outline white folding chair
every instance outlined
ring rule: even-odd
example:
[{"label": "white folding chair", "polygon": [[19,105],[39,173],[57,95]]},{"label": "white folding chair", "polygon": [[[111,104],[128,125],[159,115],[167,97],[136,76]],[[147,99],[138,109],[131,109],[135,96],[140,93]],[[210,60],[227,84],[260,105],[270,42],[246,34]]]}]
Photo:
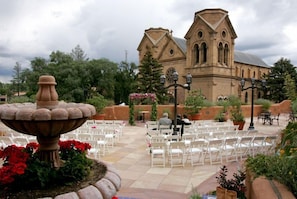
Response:
[{"label": "white folding chair", "polygon": [[182,138],[178,135],[170,135],[166,137],[167,141],[170,142],[175,142],[180,141],[180,138]]},{"label": "white folding chair", "polygon": [[150,136],[150,143],[165,143],[165,137],[161,135],[154,135]]},{"label": "white folding chair", "polygon": [[29,142],[27,138],[25,137],[17,137],[13,138],[13,141],[15,145],[25,147]]},{"label": "white folding chair", "polygon": [[182,137],[182,140],[185,141],[190,141],[191,142],[195,140],[196,139],[196,135],[195,134],[191,134],[187,133],[187,134],[184,133]]},{"label": "white folding chair", "polygon": [[100,152],[103,156],[106,155],[104,154],[108,152],[108,148],[106,139],[105,135],[101,134],[93,134],[93,140],[98,144],[96,145],[100,148]]},{"label": "white folding chair", "polygon": [[65,134],[63,134],[63,138],[66,140],[77,140],[78,139],[77,134],[77,132],[75,131],[71,132],[69,132]]},{"label": "white folding chair", "polygon": [[251,136],[246,136],[248,137],[243,137],[239,138],[237,148],[237,154],[239,154],[242,161],[243,157],[247,157],[247,156],[252,154],[251,144],[253,137]]},{"label": "white folding chair", "polygon": [[172,135],[173,131],[172,129],[161,129],[160,132],[160,134],[165,135]]},{"label": "white folding chair", "polygon": [[151,167],[157,166],[161,166],[165,167],[165,160],[166,144],[164,143],[153,142],[152,144],[151,142]]},{"label": "white folding chair", "polygon": [[100,159],[100,147],[97,142],[98,141],[93,140],[90,140],[87,142],[91,145],[91,149],[88,150],[88,155],[94,155],[95,158]]},{"label": "white folding chair", "polygon": [[0,139],[0,147],[1,145],[4,149],[5,148],[10,145],[14,144],[13,140],[11,136],[1,136]]},{"label": "white folding chair", "polygon": [[185,147],[185,143],[180,141],[176,141],[178,142],[172,142],[169,144],[168,151],[168,159],[170,163],[171,167],[176,166],[183,166],[184,168],[184,163]]},{"label": "white folding chair", "polygon": [[115,131],[113,127],[111,126],[109,126],[105,128],[104,131],[105,137],[107,142],[108,142],[107,144],[111,147],[113,147],[115,143],[115,135],[114,131]]},{"label": "white folding chair", "polygon": [[83,142],[87,142],[91,140],[93,140],[92,135],[89,133],[78,133],[77,138],[79,140]]},{"label": "white folding chair", "polygon": [[89,127],[85,126],[84,127],[80,127],[76,130],[78,130],[78,134],[88,134],[90,129]]},{"label": "white folding chair", "polygon": [[273,154],[275,154],[276,150],[275,152],[276,145],[277,135],[273,135],[269,136],[265,136],[267,137],[264,139],[264,153],[268,155]]},{"label": "white folding chair", "polygon": [[265,136],[255,136],[252,140],[251,144],[252,150],[252,156],[254,157],[255,155],[264,153],[263,148],[264,150],[264,144]]},{"label": "white folding chair", "polygon": [[191,161],[191,165],[193,166],[198,165],[204,165],[204,154],[205,142],[203,141],[191,141],[190,146],[187,151],[190,156]]},{"label": "white folding chair", "polygon": [[212,140],[208,140],[207,147],[205,149],[205,159],[208,157],[211,165],[214,164],[218,163],[222,164],[222,157],[223,143],[223,139],[214,139]]},{"label": "white folding chair", "polygon": [[238,159],[237,154],[238,138],[226,138],[224,142],[223,153],[225,157],[227,163],[228,162],[233,161],[237,161]]}]

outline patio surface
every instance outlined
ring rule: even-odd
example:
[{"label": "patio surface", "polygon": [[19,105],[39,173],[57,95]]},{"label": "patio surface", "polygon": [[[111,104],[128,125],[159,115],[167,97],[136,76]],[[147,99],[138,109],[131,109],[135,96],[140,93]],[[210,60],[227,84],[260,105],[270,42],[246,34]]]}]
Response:
[{"label": "patio surface", "polygon": [[[202,166],[196,166],[192,167],[188,162],[183,169],[183,167],[176,167],[172,168],[167,164],[165,168],[161,167],[157,167],[151,168],[150,163],[150,156],[146,148],[145,136],[146,132],[143,122],[139,122],[134,126],[126,125],[123,130],[123,135],[113,148],[105,156],[101,157],[102,161],[108,162],[114,165],[122,179],[122,183],[121,188],[117,195],[120,199],[185,199],[190,197],[193,187],[199,194],[204,194],[209,192],[215,190],[217,185],[215,177],[221,166],[220,164],[212,165],[208,163]],[[264,125],[255,116],[254,121],[254,125],[259,134],[271,135],[276,134],[281,130],[284,129],[288,122],[288,115],[281,115],[278,126],[275,122],[272,126],[268,124]],[[223,163],[227,166],[230,176],[239,169],[241,168],[243,162]],[[250,118],[246,118],[245,130],[249,127],[250,122]]]}]

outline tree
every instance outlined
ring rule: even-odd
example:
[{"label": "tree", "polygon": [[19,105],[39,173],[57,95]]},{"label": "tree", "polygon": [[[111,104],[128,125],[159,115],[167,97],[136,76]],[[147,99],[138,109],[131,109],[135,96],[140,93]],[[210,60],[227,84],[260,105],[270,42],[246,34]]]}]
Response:
[{"label": "tree", "polygon": [[286,74],[285,79],[285,87],[286,93],[285,93],[287,98],[290,100],[292,100],[292,101],[296,99],[297,95],[296,97],[296,85],[293,79],[292,79],[290,74]]},{"label": "tree", "polygon": [[87,56],[83,50],[81,49],[80,45],[78,45],[73,49],[72,50],[72,51],[70,55],[74,61],[86,61],[88,60]]},{"label": "tree", "polygon": [[116,104],[123,103],[128,104],[129,102],[129,94],[135,92],[137,87],[137,76],[136,71],[137,67],[134,62],[129,64],[126,62],[121,62],[118,67],[118,71],[115,75],[115,80],[114,100]]},{"label": "tree", "polygon": [[21,75],[21,66],[18,61],[17,63],[16,61],[16,64],[13,69],[13,80],[11,80],[14,90],[18,91],[17,92],[17,95],[20,96],[21,82],[22,84]]},{"label": "tree", "polygon": [[138,92],[147,93],[155,93],[157,97],[159,103],[163,103],[163,95],[164,91],[163,87],[160,82],[160,77],[162,74],[163,66],[154,58],[153,57],[150,51],[147,51],[142,61],[141,60],[141,65],[139,65],[138,82]]},{"label": "tree", "polygon": [[289,60],[284,58],[282,58],[278,61],[277,61],[271,69],[271,73],[270,74],[265,76],[267,79],[268,93],[269,93],[268,97],[271,101],[280,102],[288,98],[286,95],[285,78],[286,74],[290,74],[292,79],[295,83],[296,85],[297,81],[297,74],[296,70]]},{"label": "tree", "polygon": [[115,63],[110,61],[109,60],[104,58],[105,59],[99,59],[95,60],[95,59],[88,62],[87,67],[88,72],[89,70],[90,80],[90,87],[96,88],[96,91],[103,96],[108,99],[114,99],[115,80],[115,76],[118,68],[118,64]]}]

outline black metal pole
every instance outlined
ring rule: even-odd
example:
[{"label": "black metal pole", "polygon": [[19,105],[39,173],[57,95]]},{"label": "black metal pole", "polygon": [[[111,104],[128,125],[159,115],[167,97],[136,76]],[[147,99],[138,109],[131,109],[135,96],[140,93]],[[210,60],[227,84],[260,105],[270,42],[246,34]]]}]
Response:
[{"label": "black metal pole", "polygon": [[252,90],[252,99],[251,104],[252,102],[251,107],[251,120],[250,125],[248,129],[249,130],[254,130],[253,116],[254,114],[254,81],[252,81],[252,88],[251,86]]},{"label": "black metal pole", "polygon": [[174,127],[173,131],[175,135],[177,132],[177,127],[176,129],[177,125],[177,83],[175,80],[174,83],[175,81],[174,86]]}]

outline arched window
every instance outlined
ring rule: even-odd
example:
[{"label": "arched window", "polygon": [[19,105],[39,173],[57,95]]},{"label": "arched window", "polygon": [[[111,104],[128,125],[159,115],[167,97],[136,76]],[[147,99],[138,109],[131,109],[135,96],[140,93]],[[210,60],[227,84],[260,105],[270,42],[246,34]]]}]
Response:
[{"label": "arched window", "polygon": [[244,69],[242,69],[241,73],[241,77],[244,78]]},{"label": "arched window", "polygon": [[222,63],[223,50],[223,46],[222,43],[219,43],[218,50],[218,62],[221,63]]},{"label": "arched window", "polygon": [[245,103],[248,103],[248,92],[245,92]]},{"label": "arched window", "polygon": [[254,70],[253,74],[253,78],[257,77],[256,76],[256,72]]},{"label": "arched window", "polygon": [[248,69],[248,78],[251,78],[251,71],[252,70]]},{"label": "arched window", "polygon": [[229,53],[229,49],[227,44],[225,44],[224,49],[224,62],[227,66],[228,64],[228,59]]},{"label": "arched window", "polygon": [[206,43],[202,43],[201,47],[202,49],[202,59],[203,63],[206,63],[207,61],[207,47]]},{"label": "arched window", "polygon": [[200,59],[199,61],[199,48],[198,44],[195,44],[194,47],[194,56],[195,64],[199,63]]}]

